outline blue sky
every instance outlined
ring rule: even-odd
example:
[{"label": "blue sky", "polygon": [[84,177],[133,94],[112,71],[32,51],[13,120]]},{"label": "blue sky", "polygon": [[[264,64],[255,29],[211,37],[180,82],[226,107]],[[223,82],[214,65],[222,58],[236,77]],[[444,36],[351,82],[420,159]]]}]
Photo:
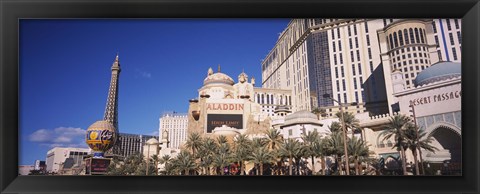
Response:
[{"label": "blue sky", "polygon": [[202,85],[210,66],[216,71],[219,63],[222,71],[236,80],[238,75],[244,69],[249,76],[257,79],[256,87],[261,87],[261,61],[273,47],[281,31],[287,26],[289,19],[195,19],[103,20],[20,20],[20,67],[19,164],[24,165],[32,165],[36,159],[45,160],[47,151],[55,146],[64,147],[86,147],[84,140],[84,132],[95,121],[103,119],[104,111],[111,74],[110,68],[118,51],[122,71],[120,75],[119,87],[119,132],[139,134],[158,134],[160,114],[165,111],[187,112],[189,99],[197,97],[197,91]]}]

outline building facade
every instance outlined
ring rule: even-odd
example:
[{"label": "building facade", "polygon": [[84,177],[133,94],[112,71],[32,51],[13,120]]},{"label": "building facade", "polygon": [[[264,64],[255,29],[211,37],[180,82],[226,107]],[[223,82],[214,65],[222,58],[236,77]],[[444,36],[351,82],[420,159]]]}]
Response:
[{"label": "building facade", "polygon": [[[348,108],[352,112],[361,113],[366,111],[374,115],[392,113],[391,103],[395,99],[387,99],[392,94],[389,78],[393,68],[388,71],[384,66],[393,66],[393,60],[397,61],[397,50],[399,46],[389,47],[387,39],[397,28],[408,29],[413,26],[422,31],[423,41],[418,32],[418,42],[408,42],[408,46],[403,31],[404,47],[413,47],[409,51],[413,58],[413,53],[424,62],[420,63],[420,59],[411,59],[413,63],[408,65],[407,71],[411,80],[410,66],[414,67],[412,72],[416,73],[416,66],[427,68],[426,60],[431,64],[439,60],[438,54],[450,60],[459,62],[461,58],[458,52],[461,48],[461,41],[460,20],[456,19],[414,20],[386,19],[293,19],[282,33],[273,48],[262,62],[262,87],[267,88],[292,90],[292,111],[311,110],[318,106],[328,111],[326,115],[333,116],[339,109],[339,104],[328,98],[324,98],[322,94],[328,94]],[[406,87],[413,85],[410,80]],[[420,48],[421,52],[412,50]],[[414,60],[418,60],[416,64],[413,64]],[[393,52],[387,49],[394,48]]]},{"label": "building facade", "polygon": [[55,147],[47,152],[46,163],[46,171],[49,173],[58,173],[61,167],[66,160],[68,158],[72,158],[75,166],[79,166],[83,163],[83,158],[89,154],[90,154],[91,150],[87,148],[67,148]]},{"label": "building facade", "polygon": [[143,147],[147,141],[148,140],[152,138],[159,140],[157,136],[145,135],[134,134],[120,133],[117,141],[118,149],[117,147],[118,151],[117,154],[125,158],[135,154],[143,153]]},{"label": "building facade", "polygon": [[168,134],[168,141],[169,143],[168,147],[178,149],[186,141],[187,137],[188,118],[187,113],[179,113],[174,112],[170,113],[164,113],[159,120],[159,140],[163,139],[163,135],[165,130]]}]

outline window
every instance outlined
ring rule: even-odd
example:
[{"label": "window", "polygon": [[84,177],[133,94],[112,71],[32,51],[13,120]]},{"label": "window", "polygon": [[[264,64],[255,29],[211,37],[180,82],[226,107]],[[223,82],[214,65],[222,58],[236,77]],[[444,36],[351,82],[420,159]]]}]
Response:
[{"label": "window", "polygon": [[357,31],[356,24],[354,24],[353,27],[354,31],[354,35],[357,35]]},{"label": "window", "polygon": [[352,40],[353,39],[349,38],[349,48],[352,49],[353,48],[352,45]]},{"label": "window", "polygon": [[[344,103],[347,103],[347,96],[345,92],[344,95]],[[348,108],[347,106],[346,109]]]},{"label": "window", "polygon": [[410,38],[411,45],[412,44],[416,43],[415,42],[413,30],[411,27],[409,30]]},{"label": "window", "polygon": [[[364,87],[363,84],[363,77],[358,78],[360,79],[360,84],[362,89]],[[363,92],[363,91],[362,90],[362,92]],[[363,96],[363,95],[362,94],[362,96]]]},{"label": "window", "polygon": [[436,45],[440,45],[439,44],[438,36],[435,35],[434,37]]},{"label": "window", "polygon": [[393,42],[393,38],[391,33],[389,36],[390,45],[390,49],[393,49],[393,45],[394,47]]},{"label": "window", "polygon": [[365,32],[368,33],[368,27],[367,22],[363,23],[365,24]]},{"label": "window", "polygon": [[461,33],[460,31],[457,31],[457,37],[460,44],[461,44],[462,40]]},{"label": "window", "polygon": [[416,70],[419,70],[419,66],[416,66]]},{"label": "window", "polygon": [[[418,59],[416,59],[414,61],[416,65],[418,63]],[[414,70],[412,68],[411,66],[411,70]]]},{"label": "window", "polygon": [[331,30],[331,33],[332,39],[336,39],[335,38],[334,34],[335,36],[334,31],[334,30]]},{"label": "window", "polygon": [[409,79],[408,81],[407,79],[406,84],[409,85],[410,83]]},{"label": "window", "polygon": [[446,19],[447,27],[448,30],[452,30],[451,29],[450,19]]},{"label": "window", "polygon": [[405,44],[409,44],[408,33],[407,29],[404,29],[404,30]]},{"label": "window", "polygon": [[[340,38],[340,28],[337,28],[337,38],[341,39]],[[341,50],[340,48],[339,50]]]},{"label": "window", "polygon": [[369,59],[372,59],[371,49],[369,47],[368,49],[368,53]]},{"label": "window", "polygon": [[421,43],[425,43],[424,38],[422,31],[422,29],[420,29],[420,39]]},{"label": "window", "polygon": [[458,59],[457,56],[456,49],[454,48],[452,48],[452,53],[455,61],[456,60]]},{"label": "window", "polygon": [[373,63],[371,60],[369,64],[370,66],[370,71],[373,73],[374,72]]},{"label": "window", "polygon": [[346,83],[344,78],[342,81],[343,91],[346,91]]},{"label": "window", "polygon": [[413,53],[413,57],[417,57],[417,53]]},{"label": "window", "polygon": [[397,34],[395,31],[393,34],[394,39],[394,43],[395,47],[398,47],[398,43]]},{"label": "window", "polygon": [[434,21],[432,21],[433,32],[436,33],[437,33],[436,25]]},{"label": "window", "polygon": [[341,68],[341,76],[344,77],[345,77],[344,71],[344,67],[342,65]]},{"label": "window", "polygon": [[362,64],[358,63],[358,67],[359,75],[362,75],[362,72],[361,65]]},{"label": "window", "polygon": [[335,42],[332,42],[332,46],[333,52],[336,52]]},{"label": "window", "polygon": [[[358,95],[357,91],[356,93],[355,91],[355,102],[359,102]],[[359,111],[356,112],[359,113]]]},{"label": "window", "polygon": [[342,53],[339,53],[340,64],[343,64],[343,60]]},{"label": "window", "polygon": [[353,51],[350,51],[351,61],[352,62],[354,62],[354,55]]},{"label": "window", "polygon": [[354,88],[356,91],[357,87],[357,82],[356,78],[353,78],[354,84]]},{"label": "window", "polygon": [[334,60],[334,64],[337,65],[337,58],[335,53],[333,56]]},{"label": "window", "polygon": [[335,73],[337,79],[338,77],[338,67],[335,67]]},{"label": "window", "polygon": [[454,45],[454,41],[452,33],[449,33],[449,36],[451,45]]},{"label": "window", "polygon": [[356,36],[355,39],[355,44],[357,49],[359,46],[358,42],[358,38]]},{"label": "window", "polygon": [[348,29],[348,35],[350,38],[351,34],[351,30],[349,25],[347,29]]},{"label": "window", "polygon": [[416,28],[414,29],[415,33],[415,41],[416,43],[420,43],[419,33],[418,28]]},{"label": "window", "polygon": [[357,60],[358,61],[360,61],[360,55],[359,50],[356,50]]},{"label": "window", "polygon": [[402,33],[399,29],[398,33],[400,44],[400,46],[403,46],[404,44]]},{"label": "window", "polygon": [[406,65],[406,61],[403,61],[403,65]]},{"label": "window", "polygon": [[352,74],[355,76],[356,75],[355,66],[356,65],[352,64]]},{"label": "window", "polygon": [[460,29],[458,19],[454,19],[455,27],[456,29]]},{"label": "window", "polygon": [[367,46],[370,46],[370,42],[369,35],[366,35]]},{"label": "window", "polygon": [[409,78],[408,72],[406,75],[405,73],[405,78]]},{"label": "window", "polygon": [[338,43],[338,50],[341,51],[342,51],[341,42],[341,40],[339,40]]}]

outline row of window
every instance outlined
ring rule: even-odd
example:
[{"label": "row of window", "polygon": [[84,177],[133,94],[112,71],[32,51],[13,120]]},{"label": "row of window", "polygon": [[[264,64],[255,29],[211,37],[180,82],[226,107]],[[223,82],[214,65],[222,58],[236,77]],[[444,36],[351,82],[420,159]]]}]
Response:
[{"label": "row of window", "polygon": [[418,28],[409,28],[408,30],[404,29],[402,34],[402,30],[399,30],[397,35],[397,32],[394,32],[388,35],[388,45],[390,49],[390,50],[404,45],[411,44],[420,43],[425,44],[426,42],[426,34],[424,29]]}]

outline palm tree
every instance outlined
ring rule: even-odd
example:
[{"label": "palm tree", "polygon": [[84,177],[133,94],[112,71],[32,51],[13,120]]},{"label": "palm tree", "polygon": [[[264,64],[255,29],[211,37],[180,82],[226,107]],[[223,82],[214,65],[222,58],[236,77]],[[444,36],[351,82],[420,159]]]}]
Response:
[{"label": "palm tree", "polygon": [[273,154],[275,159],[276,158],[277,158],[275,162],[276,162],[276,166],[274,170],[274,174],[278,175],[280,174],[280,170],[282,167],[282,162],[283,158],[281,157],[277,157],[274,155],[278,155],[278,152],[279,148],[283,141],[283,137],[278,130],[271,128],[265,132],[266,136],[265,140],[266,140],[269,151]]},{"label": "palm tree", "polygon": [[312,131],[314,132],[308,132],[307,134],[303,134],[302,137],[304,144],[303,148],[307,156],[311,157],[312,167],[312,173],[314,174],[316,173],[315,168],[315,157],[318,157],[320,154],[319,143],[320,139],[319,138],[319,133],[316,131]]},{"label": "palm tree", "polygon": [[393,136],[395,140],[395,145],[391,148],[396,148],[401,151],[403,174],[405,175],[407,174],[406,165],[405,149],[407,146],[406,137],[406,133],[405,135],[407,128],[411,125],[410,121],[411,122],[410,118],[404,115],[395,115],[389,119],[389,123],[387,125],[387,129],[382,133],[385,135],[383,140],[389,139]]},{"label": "palm tree", "polygon": [[251,152],[251,140],[248,139],[246,135],[242,134],[237,136],[236,137],[234,141],[234,158],[239,162],[240,166],[241,175],[244,175],[245,164],[244,161],[248,159],[249,155]]},{"label": "palm tree", "polygon": [[263,147],[256,147],[258,148],[254,148],[249,158],[253,161],[252,162],[259,165],[260,170],[259,174],[262,175],[263,175],[263,164],[268,163],[269,163],[273,160],[273,156],[272,155],[268,150],[267,148]]},{"label": "palm tree", "polygon": [[333,155],[337,166],[337,172],[340,174],[342,171],[342,165],[341,158],[344,154],[344,146],[343,142],[344,140],[342,131],[335,131],[337,132],[332,132],[329,137],[325,140],[326,151],[327,155]]},{"label": "palm tree", "polygon": [[160,158],[158,158],[160,157],[156,154],[152,156],[151,159],[153,162],[155,170],[155,174],[158,175],[158,166]]},{"label": "palm tree", "polygon": [[289,175],[292,175],[293,160],[294,158],[299,156],[301,152],[301,149],[299,141],[295,139],[296,140],[290,139],[286,139],[280,147],[280,153],[281,155],[289,158]]},{"label": "palm tree", "polygon": [[178,155],[175,160],[174,162],[175,162],[179,171],[183,173],[183,175],[189,175],[191,170],[195,170],[196,168],[196,164],[195,164],[193,155],[188,152],[184,150],[182,150]]},{"label": "palm tree", "polygon": [[314,108],[311,112],[316,115],[317,115],[317,119],[320,120],[320,116],[324,117],[325,115],[326,117],[326,111],[325,109],[316,107],[317,108]]},{"label": "palm tree", "polygon": [[368,158],[371,153],[369,150],[368,145],[362,140],[355,137],[348,142],[348,153],[353,157],[354,161],[354,165],[356,175],[359,175],[361,171],[360,171],[358,163],[362,164],[361,163],[364,158]]},{"label": "palm tree", "polygon": [[220,145],[228,142],[227,137],[223,135],[221,135],[217,137],[217,143]]},{"label": "palm tree", "polygon": [[[418,155],[417,151],[421,151],[422,148],[428,151],[435,153],[435,151],[439,151],[437,150],[439,149],[431,145],[433,138],[432,136],[425,137],[427,134],[424,130],[418,129],[418,138],[417,135],[417,128],[416,126],[412,124],[407,129],[405,134],[406,134],[408,148],[411,150],[414,158],[415,164],[416,175],[417,175],[421,174],[419,172]],[[420,162],[423,163],[423,161]]]},{"label": "palm tree", "polygon": [[170,163],[172,159],[170,155],[164,155],[159,159],[159,163],[164,165],[164,170],[165,174],[170,174],[168,173],[170,169],[167,169],[167,167],[170,167]]},{"label": "palm tree", "polygon": [[[356,129],[359,128],[359,120],[355,118],[355,116],[353,113],[349,112],[343,112],[343,117],[347,133],[349,129],[352,130],[352,136],[353,138],[355,128]],[[337,112],[336,115],[338,118],[342,118],[342,112]]]},{"label": "palm tree", "polygon": [[194,132],[189,135],[187,140],[185,144],[186,147],[190,149],[191,149],[193,158],[194,157],[196,157],[196,151],[202,144],[202,138],[199,133]]},{"label": "palm tree", "polygon": [[210,175],[210,168],[213,162],[213,155],[217,152],[218,148],[218,147],[215,141],[212,139],[208,137],[206,137],[203,142],[201,146],[200,145],[199,153],[201,152],[200,156],[201,158],[200,165],[206,172],[207,175]]},{"label": "palm tree", "polygon": [[328,125],[329,130],[332,132],[339,132],[343,131],[342,128],[342,124],[341,126],[340,122],[334,121],[334,123],[333,121],[329,127]]}]

